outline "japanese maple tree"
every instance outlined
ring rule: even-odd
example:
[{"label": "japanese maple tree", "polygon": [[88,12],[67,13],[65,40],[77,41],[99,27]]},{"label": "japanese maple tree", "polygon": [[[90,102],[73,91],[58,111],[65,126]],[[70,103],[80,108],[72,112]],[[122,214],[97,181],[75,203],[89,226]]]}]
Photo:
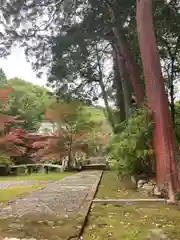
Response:
[{"label": "japanese maple tree", "polygon": [[18,122],[19,122],[18,117],[11,116],[5,115],[3,114],[4,110],[8,107],[7,99],[8,101],[8,94],[10,93],[11,89],[7,88],[9,89],[1,89],[0,92],[0,101],[1,99],[0,108],[0,151],[1,155],[5,156],[18,156],[22,155],[26,152],[25,139],[25,135],[27,138],[27,133],[22,129],[18,129],[12,128],[11,130],[10,126]]},{"label": "japanese maple tree", "polygon": [[33,143],[33,147],[37,149],[36,158],[40,157],[43,159],[48,159],[53,158],[60,159],[65,156],[69,157],[68,158],[68,164],[70,167],[73,163],[74,155],[76,151],[88,152],[88,147],[87,143],[89,138],[88,135],[92,130],[94,123],[88,119],[88,114],[84,110],[83,105],[75,101],[70,102],[72,103],[55,103],[51,105],[49,109],[48,108],[45,115],[45,119],[54,122],[58,124],[58,129],[51,135],[39,137],[39,139]]}]

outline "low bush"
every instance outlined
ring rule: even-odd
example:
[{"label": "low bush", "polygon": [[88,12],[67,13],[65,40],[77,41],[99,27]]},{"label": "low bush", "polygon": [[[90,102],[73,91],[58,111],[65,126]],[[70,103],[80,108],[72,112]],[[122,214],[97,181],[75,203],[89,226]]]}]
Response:
[{"label": "low bush", "polygon": [[111,140],[110,144],[107,150],[109,157],[109,161],[111,166],[115,168],[120,176],[127,176],[136,174],[141,172],[148,171],[152,170],[151,162],[149,156],[153,156],[153,151],[150,145],[152,137],[152,126],[151,113],[148,109],[144,107],[145,108],[138,109],[135,114],[130,117],[124,122],[118,126],[118,133],[113,136]]}]

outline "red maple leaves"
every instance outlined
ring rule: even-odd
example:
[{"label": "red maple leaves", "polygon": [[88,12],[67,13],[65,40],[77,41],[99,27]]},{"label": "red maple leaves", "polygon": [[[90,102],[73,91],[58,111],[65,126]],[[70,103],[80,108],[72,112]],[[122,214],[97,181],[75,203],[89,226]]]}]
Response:
[{"label": "red maple leaves", "polygon": [[1,101],[6,100],[8,100],[8,95],[11,91],[12,93],[12,88],[3,88],[5,89],[0,89],[0,99]]},{"label": "red maple leaves", "polygon": [[17,117],[5,115],[3,114],[5,106],[5,101],[2,100],[8,100],[8,94],[13,90],[10,88],[6,88],[4,89],[0,89],[0,101],[1,99],[0,106],[1,113],[0,116],[0,152],[6,155],[12,156],[16,156],[23,155],[26,151],[26,147],[25,145],[27,137],[27,132],[23,129],[17,128],[10,128],[10,126],[21,121]]},{"label": "red maple leaves", "polygon": [[[17,129],[13,128],[7,133],[2,133],[1,131],[0,142],[0,151],[4,153],[5,154],[12,156],[18,156],[22,155],[26,153],[27,146],[27,142],[28,134],[24,129]],[[1,120],[1,115],[0,117],[0,122]]]}]

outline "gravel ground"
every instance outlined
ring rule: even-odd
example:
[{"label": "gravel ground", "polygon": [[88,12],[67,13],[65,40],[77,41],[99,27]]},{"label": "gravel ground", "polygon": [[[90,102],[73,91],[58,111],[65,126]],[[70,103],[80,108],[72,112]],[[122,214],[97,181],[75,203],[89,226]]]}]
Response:
[{"label": "gravel ground", "polygon": [[[49,183],[48,186],[25,197],[17,200],[6,207],[0,209],[0,219],[6,219],[10,217],[21,217],[30,214],[39,214],[37,215],[45,214],[59,216],[68,216],[69,213],[77,213],[88,196],[88,194],[93,186],[97,181],[100,177],[101,171],[87,171],[65,178],[65,179]],[[24,184],[30,183],[32,181],[23,181]],[[1,187],[6,185],[2,183]]]}]

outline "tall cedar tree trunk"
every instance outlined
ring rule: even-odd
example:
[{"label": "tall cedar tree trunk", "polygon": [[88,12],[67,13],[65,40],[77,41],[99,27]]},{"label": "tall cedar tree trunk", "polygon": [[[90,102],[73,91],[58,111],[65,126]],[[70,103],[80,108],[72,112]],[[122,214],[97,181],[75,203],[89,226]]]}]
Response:
[{"label": "tall cedar tree trunk", "polygon": [[164,80],[162,76],[160,62],[158,54],[157,45],[154,30],[152,18],[152,0],[136,0],[137,8],[136,16],[137,20],[137,27],[140,49],[142,60],[145,79],[146,86],[146,90],[148,101],[149,106],[152,111],[155,123],[153,136],[155,152],[156,156],[156,166],[157,182],[159,187],[164,189],[168,192],[168,196],[174,201],[175,193],[179,191],[179,182],[177,166],[176,167],[175,144],[176,144],[174,131],[172,125],[172,121],[168,107],[168,97],[165,93]]},{"label": "tall cedar tree trunk", "polygon": [[[118,54],[118,52],[117,50],[115,51],[116,57],[117,65],[120,77],[119,81],[121,81],[122,89],[123,90],[124,102],[125,108],[126,118],[131,114],[132,110],[132,88],[130,82],[129,75],[128,75],[126,66],[124,57],[122,55]],[[117,47],[115,48],[117,49]]]},{"label": "tall cedar tree trunk", "polygon": [[133,89],[135,96],[137,100],[137,104],[140,105],[143,103],[145,95],[144,92],[144,90],[141,84],[140,74],[138,68],[138,66],[134,60],[132,56],[131,51],[128,46],[125,39],[121,34],[119,30],[115,27],[112,29],[114,36],[115,36],[118,49],[118,52],[121,58],[121,56],[125,59],[125,63],[129,73]]},{"label": "tall cedar tree trunk", "polygon": [[115,88],[116,92],[116,105],[118,109],[118,117],[120,123],[126,119],[125,104],[123,92],[121,80],[121,78],[118,67],[116,52],[116,50],[117,49],[113,48],[113,66],[114,76],[114,80],[113,84]]}]

